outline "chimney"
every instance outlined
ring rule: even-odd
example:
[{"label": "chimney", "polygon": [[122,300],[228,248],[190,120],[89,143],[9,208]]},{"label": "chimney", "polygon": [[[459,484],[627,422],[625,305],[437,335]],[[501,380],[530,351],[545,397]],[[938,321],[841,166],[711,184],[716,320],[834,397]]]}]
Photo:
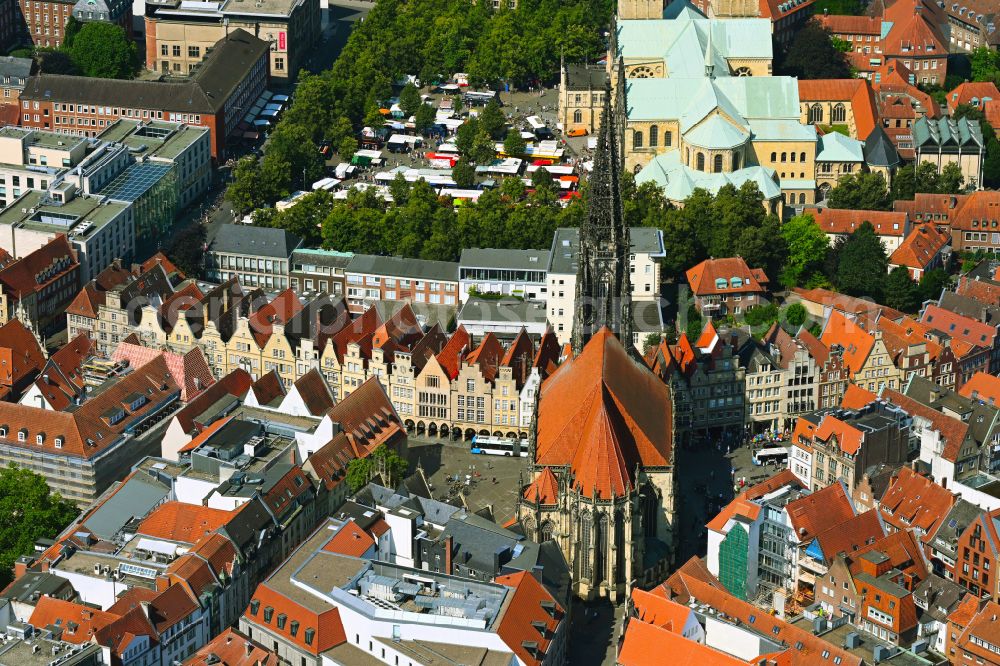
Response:
[{"label": "chimney", "polygon": [[248,640],[247,640],[245,644],[246,655],[249,656],[252,654],[254,647],[252,643]]}]

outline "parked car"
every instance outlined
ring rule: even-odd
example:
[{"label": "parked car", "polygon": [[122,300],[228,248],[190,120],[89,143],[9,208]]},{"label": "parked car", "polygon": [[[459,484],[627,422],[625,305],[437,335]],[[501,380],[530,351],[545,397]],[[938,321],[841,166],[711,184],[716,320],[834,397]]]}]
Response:
[{"label": "parked car", "polygon": [[580,137],[588,135],[588,130],[585,128],[574,128],[565,133],[570,137]]}]

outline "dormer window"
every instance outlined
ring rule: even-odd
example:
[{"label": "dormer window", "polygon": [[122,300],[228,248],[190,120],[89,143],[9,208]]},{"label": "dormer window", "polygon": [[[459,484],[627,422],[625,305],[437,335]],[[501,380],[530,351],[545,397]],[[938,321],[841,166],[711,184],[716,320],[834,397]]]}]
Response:
[{"label": "dormer window", "polygon": [[0,427],[0,437],[5,438],[7,437],[8,433],[8,427],[5,425],[1,426]]},{"label": "dormer window", "polygon": [[63,437],[56,437],[54,440],[54,444],[55,448],[60,449],[63,447],[63,443],[64,441]]},{"label": "dormer window", "polygon": [[40,433],[36,435],[36,445],[40,445],[44,444],[45,440],[45,433]]},{"label": "dormer window", "polygon": [[21,442],[25,442],[27,438],[28,430],[23,428],[18,431],[18,441]]}]

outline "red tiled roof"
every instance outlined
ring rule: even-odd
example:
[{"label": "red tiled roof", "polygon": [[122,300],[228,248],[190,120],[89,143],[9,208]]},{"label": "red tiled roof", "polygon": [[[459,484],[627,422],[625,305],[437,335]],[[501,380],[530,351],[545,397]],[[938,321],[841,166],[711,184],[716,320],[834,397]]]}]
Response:
[{"label": "red tiled roof", "polygon": [[966,382],[962,386],[958,391],[961,396],[973,399],[991,405],[1000,406],[1000,377],[995,376],[984,372],[977,372]]},{"label": "red tiled roof", "polygon": [[209,440],[231,420],[235,416],[228,416],[217,420],[197,434],[186,444],[179,449],[177,453],[184,453],[195,450],[204,444]]},{"label": "red tiled roof", "polygon": [[7,387],[22,386],[41,371],[46,363],[43,350],[34,335],[17,319],[11,319],[0,327],[0,385]]},{"label": "red tiled roof", "polygon": [[143,519],[137,530],[138,534],[155,538],[192,544],[198,542],[203,536],[214,532],[225,524],[233,516],[229,511],[175,501],[169,501],[158,506]]},{"label": "red tiled roof", "polygon": [[665,663],[664,656],[669,655],[670,666],[747,666],[757,661],[744,661],[701,643],[684,637],[674,631],[633,618],[626,627],[616,662],[620,666],[660,666]]},{"label": "red tiled roof", "polygon": [[372,376],[327,412],[328,416],[341,427],[355,448],[359,457],[365,456],[382,444],[388,443],[403,431],[400,419],[378,378]]},{"label": "red tiled roof", "polygon": [[[734,293],[765,293],[768,279],[761,269],[751,269],[742,257],[731,257],[733,258],[706,259],[694,267],[686,271],[687,281],[693,293],[698,296]],[[740,286],[733,286],[732,281],[735,277],[741,281]],[[716,286],[724,281],[725,287]]]},{"label": "red tiled roof", "polygon": [[168,276],[176,274],[182,279],[186,276],[161,252],[159,251],[148,259],[140,264],[137,274],[142,274],[147,272],[157,265],[161,266]]},{"label": "red tiled roof", "polygon": [[83,287],[66,308],[67,313],[91,319],[97,319],[99,308],[105,304],[106,292],[98,288],[95,283],[91,282]]},{"label": "red tiled roof", "polygon": [[850,500],[842,484],[838,481],[811,494],[788,503],[785,508],[795,532],[795,536],[800,543],[811,541],[816,535],[832,526],[848,520],[856,515]]},{"label": "red tiled roof", "polygon": [[251,383],[249,390],[253,395],[256,400],[258,405],[270,405],[286,395],[285,389],[277,370],[273,369]]},{"label": "red tiled roof", "polygon": [[992,347],[997,333],[996,326],[983,323],[971,318],[955,313],[933,304],[929,304],[923,310],[920,321],[934,329],[946,334],[952,338],[964,341],[969,344],[987,348]]},{"label": "red tiled roof", "polygon": [[862,432],[845,422],[827,413],[822,419],[813,435],[815,439],[826,442],[833,438],[835,438],[841,450],[846,453],[853,456],[860,450],[864,437]]},{"label": "red tiled roof", "polygon": [[527,378],[531,368],[534,352],[532,341],[526,330],[522,327],[513,341],[507,348],[501,361],[501,366],[512,368],[512,376],[515,380],[516,386],[520,389]]},{"label": "red tiled roof", "polygon": [[968,434],[968,425],[958,419],[950,417],[896,391],[889,389],[882,389],[881,397],[900,407],[910,414],[919,416],[929,421],[933,429],[938,431],[945,443],[941,454],[944,459],[955,463]]},{"label": "red tiled roof", "polygon": [[935,259],[944,247],[948,245],[951,239],[950,235],[937,229],[934,224],[923,224],[914,228],[888,259],[891,266],[903,266],[923,270]]},{"label": "red tiled roof", "polygon": [[881,35],[881,18],[876,17],[829,14],[816,15],[817,20],[833,34],[848,34]]},{"label": "red tiled roof", "polygon": [[636,619],[643,623],[656,626],[680,634],[692,613],[691,609],[686,606],[639,588],[633,588],[631,598],[633,607],[636,613]]},{"label": "red tiled roof", "polygon": [[839,553],[851,553],[885,536],[885,532],[880,521],[878,511],[872,509],[832,525],[815,536],[828,563]]},{"label": "red tiled roof", "polygon": [[967,81],[960,84],[947,94],[947,107],[951,113],[960,105],[967,104],[967,105],[980,106],[984,99],[1000,100],[1000,91],[994,82],[969,82]]},{"label": "red tiled roof", "polygon": [[932,480],[917,473],[908,467],[902,467],[878,504],[885,522],[892,525],[898,530],[919,529],[925,534],[933,535],[955,503],[955,496],[949,491]]},{"label": "red tiled roof", "polygon": [[112,360],[117,361],[127,360],[131,368],[139,368],[158,356],[162,356],[173,379],[181,389],[181,400],[186,402],[215,382],[211,369],[200,347],[196,347],[185,354],[164,351],[122,341],[112,353]]},{"label": "red tiled roof", "polygon": [[825,307],[829,307],[834,311],[856,315],[863,314],[873,317],[877,312],[891,319],[898,319],[904,316],[902,312],[874,302],[821,288],[807,289],[796,287],[791,290],[803,300],[809,301]]},{"label": "red tiled roof", "polygon": [[344,326],[331,338],[330,342],[339,361],[342,362],[346,353],[348,345],[352,343],[358,343],[362,348],[362,354],[367,357],[370,353],[372,336],[381,325],[382,321],[376,307],[371,306],[361,316],[352,320]]},{"label": "red tiled roof", "polygon": [[711,352],[719,340],[719,336],[711,319],[708,319],[699,337],[694,346],[704,352]]},{"label": "red tiled roof", "polygon": [[225,376],[194,397],[189,403],[176,412],[174,416],[185,433],[191,434],[196,425],[194,419],[204,412],[214,403],[227,394],[238,397],[244,397],[249,389],[252,381],[249,373],[242,369],[236,369]]},{"label": "red tiled roof", "polygon": [[328,385],[325,379],[318,369],[313,368],[295,380],[293,385],[310,414],[314,416],[321,416],[335,404]]},{"label": "red tiled roof", "polygon": [[409,303],[405,304],[388,320],[374,332],[372,339],[372,347],[381,348],[391,343],[407,349],[422,337],[423,331]]},{"label": "red tiled roof", "polygon": [[205,295],[193,280],[164,299],[159,309],[161,324],[166,331],[171,331],[176,323],[180,312],[192,309],[200,305]]},{"label": "red tiled roof", "polygon": [[375,545],[375,540],[357,525],[354,520],[348,520],[324,546],[323,550],[353,557],[361,557],[371,548]]},{"label": "red tiled roof", "polygon": [[[243,618],[253,624],[267,628],[268,632],[278,635],[283,640],[293,644],[300,650],[316,656],[346,641],[346,636],[338,608],[324,601],[317,602],[328,608],[320,612],[305,607],[279,591],[272,588],[267,582],[260,584],[252,596],[251,605],[245,610]],[[277,626],[277,617],[282,614],[286,615],[287,619],[282,629]],[[264,616],[267,608],[273,609],[273,615],[270,622],[265,621]],[[253,614],[254,602],[259,602],[257,612]],[[294,621],[296,629],[295,636],[290,632]],[[305,636],[310,633],[311,642],[307,645]]]},{"label": "red tiled roof", "polygon": [[750,522],[755,521],[759,516],[761,509],[760,505],[741,497],[737,497],[719,512],[707,525],[707,529],[717,532],[721,532],[730,519],[738,516],[746,519]]},{"label": "red tiled roof", "polygon": [[953,229],[966,230],[985,230],[988,221],[1000,220],[1000,192],[992,190],[984,190],[971,193],[962,198],[951,216],[951,225]]},{"label": "red tiled roof", "polygon": [[261,349],[265,346],[273,332],[273,325],[278,324],[284,325],[304,308],[293,290],[287,289],[277,295],[273,300],[249,317],[249,327],[257,344]]},{"label": "red tiled roof", "polygon": [[279,658],[277,654],[255,642],[233,628],[229,627],[201,648],[193,655],[183,662],[183,666],[279,666]]},{"label": "red tiled roof", "polygon": [[849,234],[856,230],[865,222],[870,222],[878,236],[886,236],[903,237],[907,230],[909,223],[907,214],[903,212],[821,208],[810,208],[803,211],[812,216],[815,221],[825,233],[843,235]]},{"label": "red tiled roof", "polygon": [[499,341],[492,332],[488,332],[482,339],[477,347],[466,355],[464,362],[469,365],[477,366],[485,380],[492,383],[497,376],[503,353],[503,348]]},{"label": "red tiled roof", "polygon": [[837,101],[850,103],[854,118],[857,138],[863,141],[871,134],[877,123],[877,111],[874,93],[868,80],[863,78],[852,79],[829,79],[813,80],[799,79],[798,84],[800,102],[817,101]]},{"label": "red tiled roof", "polygon": [[617,339],[603,327],[587,344],[577,357],[567,360],[542,384],[537,423],[536,463],[542,466],[570,466],[574,487],[586,496],[595,495],[600,498],[620,497],[634,487],[636,466],[670,467],[673,461],[671,417],[672,405],[669,388],[645,367],[633,361]]},{"label": "red tiled roof", "polygon": [[877,400],[877,396],[873,393],[859,386],[852,382],[849,382],[843,398],[839,406],[844,409],[859,409]]},{"label": "red tiled roof", "polygon": [[454,380],[458,375],[462,360],[464,356],[469,350],[471,339],[463,325],[459,325],[437,357],[438,362],[451,380]]},{"label": "red tiled roof", "polygon": [[845,363],[852,373],[857,373],[865,364],[875,344],[875,338],[868,332],[856,323],[850,320],[838,310],[833,310],[830,315],[824,328],[821,339],[828,348],[836,343],[843,347],[843,356]]},{"label": "red tiled roof", "polygon": [[[1000,605],[991,600],[986,601],[983,605],[967,624],[965,630],[959,637],[955,644],[961,650],[975,656],[977,661],[982,660],[989,660],[988,664],[997,662],[996,653],[987,648],[983,643],[992,646],[1000,645]],[[970,662],[971,658],[965,657],[964,662]]]},{"label": "red tiled roof", "polygon": [[789,468],[785,468],[767,479],[755,485],[748,487],[738,496],[748,500],[755,500],[781,488],[790,486],[798,488],[804,487],[800,479]]},{"label": "red tiled roof", "polygon": [[81,333],[50,356],[34,384],[54,411],[63,411],[81,394],[85,386],[82,370],[83,363],[90,355],[93,343],[87,334]]},{"label": "red tiled roof", "polygon": [[[79,272],[79,264],[66,236],[61,234],[53,238],[40,248],[22,257],[0,269],[0,281],[5,291],[16,300],[22,299],[25,295],[43,291],[70,272]],[[57,271],[54,266],[62,266]],[[74,289],[79,285],[78,280]]]},{"label": "red tiled roof", "polygon": [[[496,627],[496,633],[518,658],[521,662],[531,665],[540,665],[544,659],[561,621],[568,621],[561,606],[538,580],[528,572],[521,572],[495,577],[495,583],[513,588],[512,596]],[[530,651],[524,644],[531,642],[537,643],[537,652]],[[553,610],[552,615],[542,604],[552,605]]]},{"label": "red tiled roof", "polygon": [[[761,610],[757,607],[730,594],[716,580],[706,581],[699,568],[704,566],[699,562],[692,566],[690,561],[675,573],[661,586],[654,589],[652,593],[666,596],[676,590],[683,590],[683,595],[700,603],[707,605],[731,620],[738,620],[742,626],[769,639],[792,647],[786,650],[779,663],[790,664],[794,666],[814,666],[821,663],[833,663],[836,658],[841,666],[861,666],[861,658],[805,629],[800,628]],[[821,656],[824,652],[829,652],[825,658]]]},{"label": "red tiled roof", "polygon": [[80,644],[92,641],[100,630],[118,619],[118,615],[72,602],[66,601],[43,595],[38,601],[28,621],[31,626],[41,629],[51,625],[63,627],[62,640],[74,644]]},{"label": "red tiled roof", "polygon": [[557,503],[558,499],[558,482],[550,467],[544,467],[538,477],[525,489],[523,495],[524,499],[534,504],[549,505],[553,505]]},{"label": "red tiled roof", "polygon": [[557,338],[553,330],[549,328],[542,337],[541,339],[533,361],[533,367],[538,368],[543,379],[553,372],[558,365],[560,356],[562,351]]},{"label": "red tiled roof", "polygon": [[227,629],[207,643],[200,649],[184,661],[184,666],[278,666],[279,662],[278,654],[251,640],[231,627]]},{"label": "red tiled roof", "polygon": [[[179,392],[161,357],[126,375],[116,378],[108,388],[87,400],[72,412],[54,412],[43,408],[0,402],[0,427],[6,428],[6,435],[2,438],[6,444],[56,455],[90,458],[120,440],[120,434],[129,426]],[[144,402],[136,409],[132,408],[126,399],[141,395]],[[41,444],[35,443],[38,436],[43,438]]]}]

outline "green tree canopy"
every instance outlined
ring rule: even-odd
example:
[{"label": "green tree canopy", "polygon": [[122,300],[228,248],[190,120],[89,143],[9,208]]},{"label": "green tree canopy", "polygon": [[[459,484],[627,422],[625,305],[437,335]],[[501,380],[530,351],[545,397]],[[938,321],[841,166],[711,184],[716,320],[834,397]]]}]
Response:
[{"label": "green tree canopy", "polygon": [[885,248],[875,231],[871,223],[866,221],[861,224],[846,240],[839,249],[836,278],[836,284],[843,292],[853,296],[868,296],[880,302],[884,293],[888,263]]},{"label": "green tree canopy", "polygon": [[498,102],[494,99],[489,102],[483,109],[479,116],[479,123],[489,137],[493,139],[500,139],[502,136],[502,131],[506,123],[506,119],[502,110]]},{"label": "green tree canopy", "polygon": [[85,76],[100,78],[125,79],[133,77],[138,67],[136,43],[130,40],[122,27],[112,23],[100,22],[88,22],[81,27],[73,40],[73,45],[69,50],[70,55],[76,65]]},{"label": "green tree canopy", "polygon": [[33,553],[35,541],[41,538],[54,538],[74,519],[78,512],[74,505],[51,491],[43,477],[29,470],[12,466],[0,470],[0,560],[0,587],[5,587],[11,581],[11,571],[17,558]]},{"label": "green tree canopy", "polygon": [[352,491],[357,492],[377,476],[381,477],[382,483],[389,487],[393,487],[404,479],[408,466],[407,461],[383,443],[370,456],[363,458],[357,458],[349,462],[346,479]]},{"label": "green tree canopy", "polygon": [[790,326],[799,327],[803,325],[807,319],[808,313],[805,307],[800,303],[792,303],[786,307],[784,311],[785,319]]},{"label": "green tree canopy", "polygon": [[785,269],[782,273],[782,282],[789,287],[796,286],[803,283],[820,267],[829,247],[829,242],[825,234],[810,214],[801,214],[793,217],[781,226],[781,234],[787,247],[788,255]]},{"label": "green tree canopy", "polygon": [[896,266],[889,274],[885,282],[885,290],[884,299],[886,305],[906,313],[913,313],[919,305],[917,285],[912,280],[906,267]]},{"label": "green tree canopy", "polygon": [[981,46],[972,51],[969,57],[972,80],[980,82],[991,82],[1000,83],[1000,52],[997,51],[987,46]]},{"label": "green tree canopy", "polygon": [[873,172],[861,172],[842,176],[835,187],[831,189],[828,199],[829,208],[872,210],[889,210],[891,206],[891,201],[885,179],[881,173]]},{"label": "green tree canopy", "polygon": [[461,159],[455,165],[452,170],[452,177],[459,188],[470,188],[474,186],[475,182],[475,169],[466,159]]},{"label": "green tree canopy", "polygon": [[409,117],[415,114],[422,102],[419,91],[413,83],[407,83],[403,88],[399,97],[399,105],[405,115]]},{"label": "green tree canopy", "polygon": [[517,129],[512,128],[508,132],[504,140],[504,151],[508,156],[519,157],[523,156],[526,149],[526,142]]},{"label": "green tree canopy", "polygon": [[813,18],[796,33],[781,66],[782,73],[804,79],[831,79],[852,78],[852,72],[844,53],[835,46],[829,32]]}]

